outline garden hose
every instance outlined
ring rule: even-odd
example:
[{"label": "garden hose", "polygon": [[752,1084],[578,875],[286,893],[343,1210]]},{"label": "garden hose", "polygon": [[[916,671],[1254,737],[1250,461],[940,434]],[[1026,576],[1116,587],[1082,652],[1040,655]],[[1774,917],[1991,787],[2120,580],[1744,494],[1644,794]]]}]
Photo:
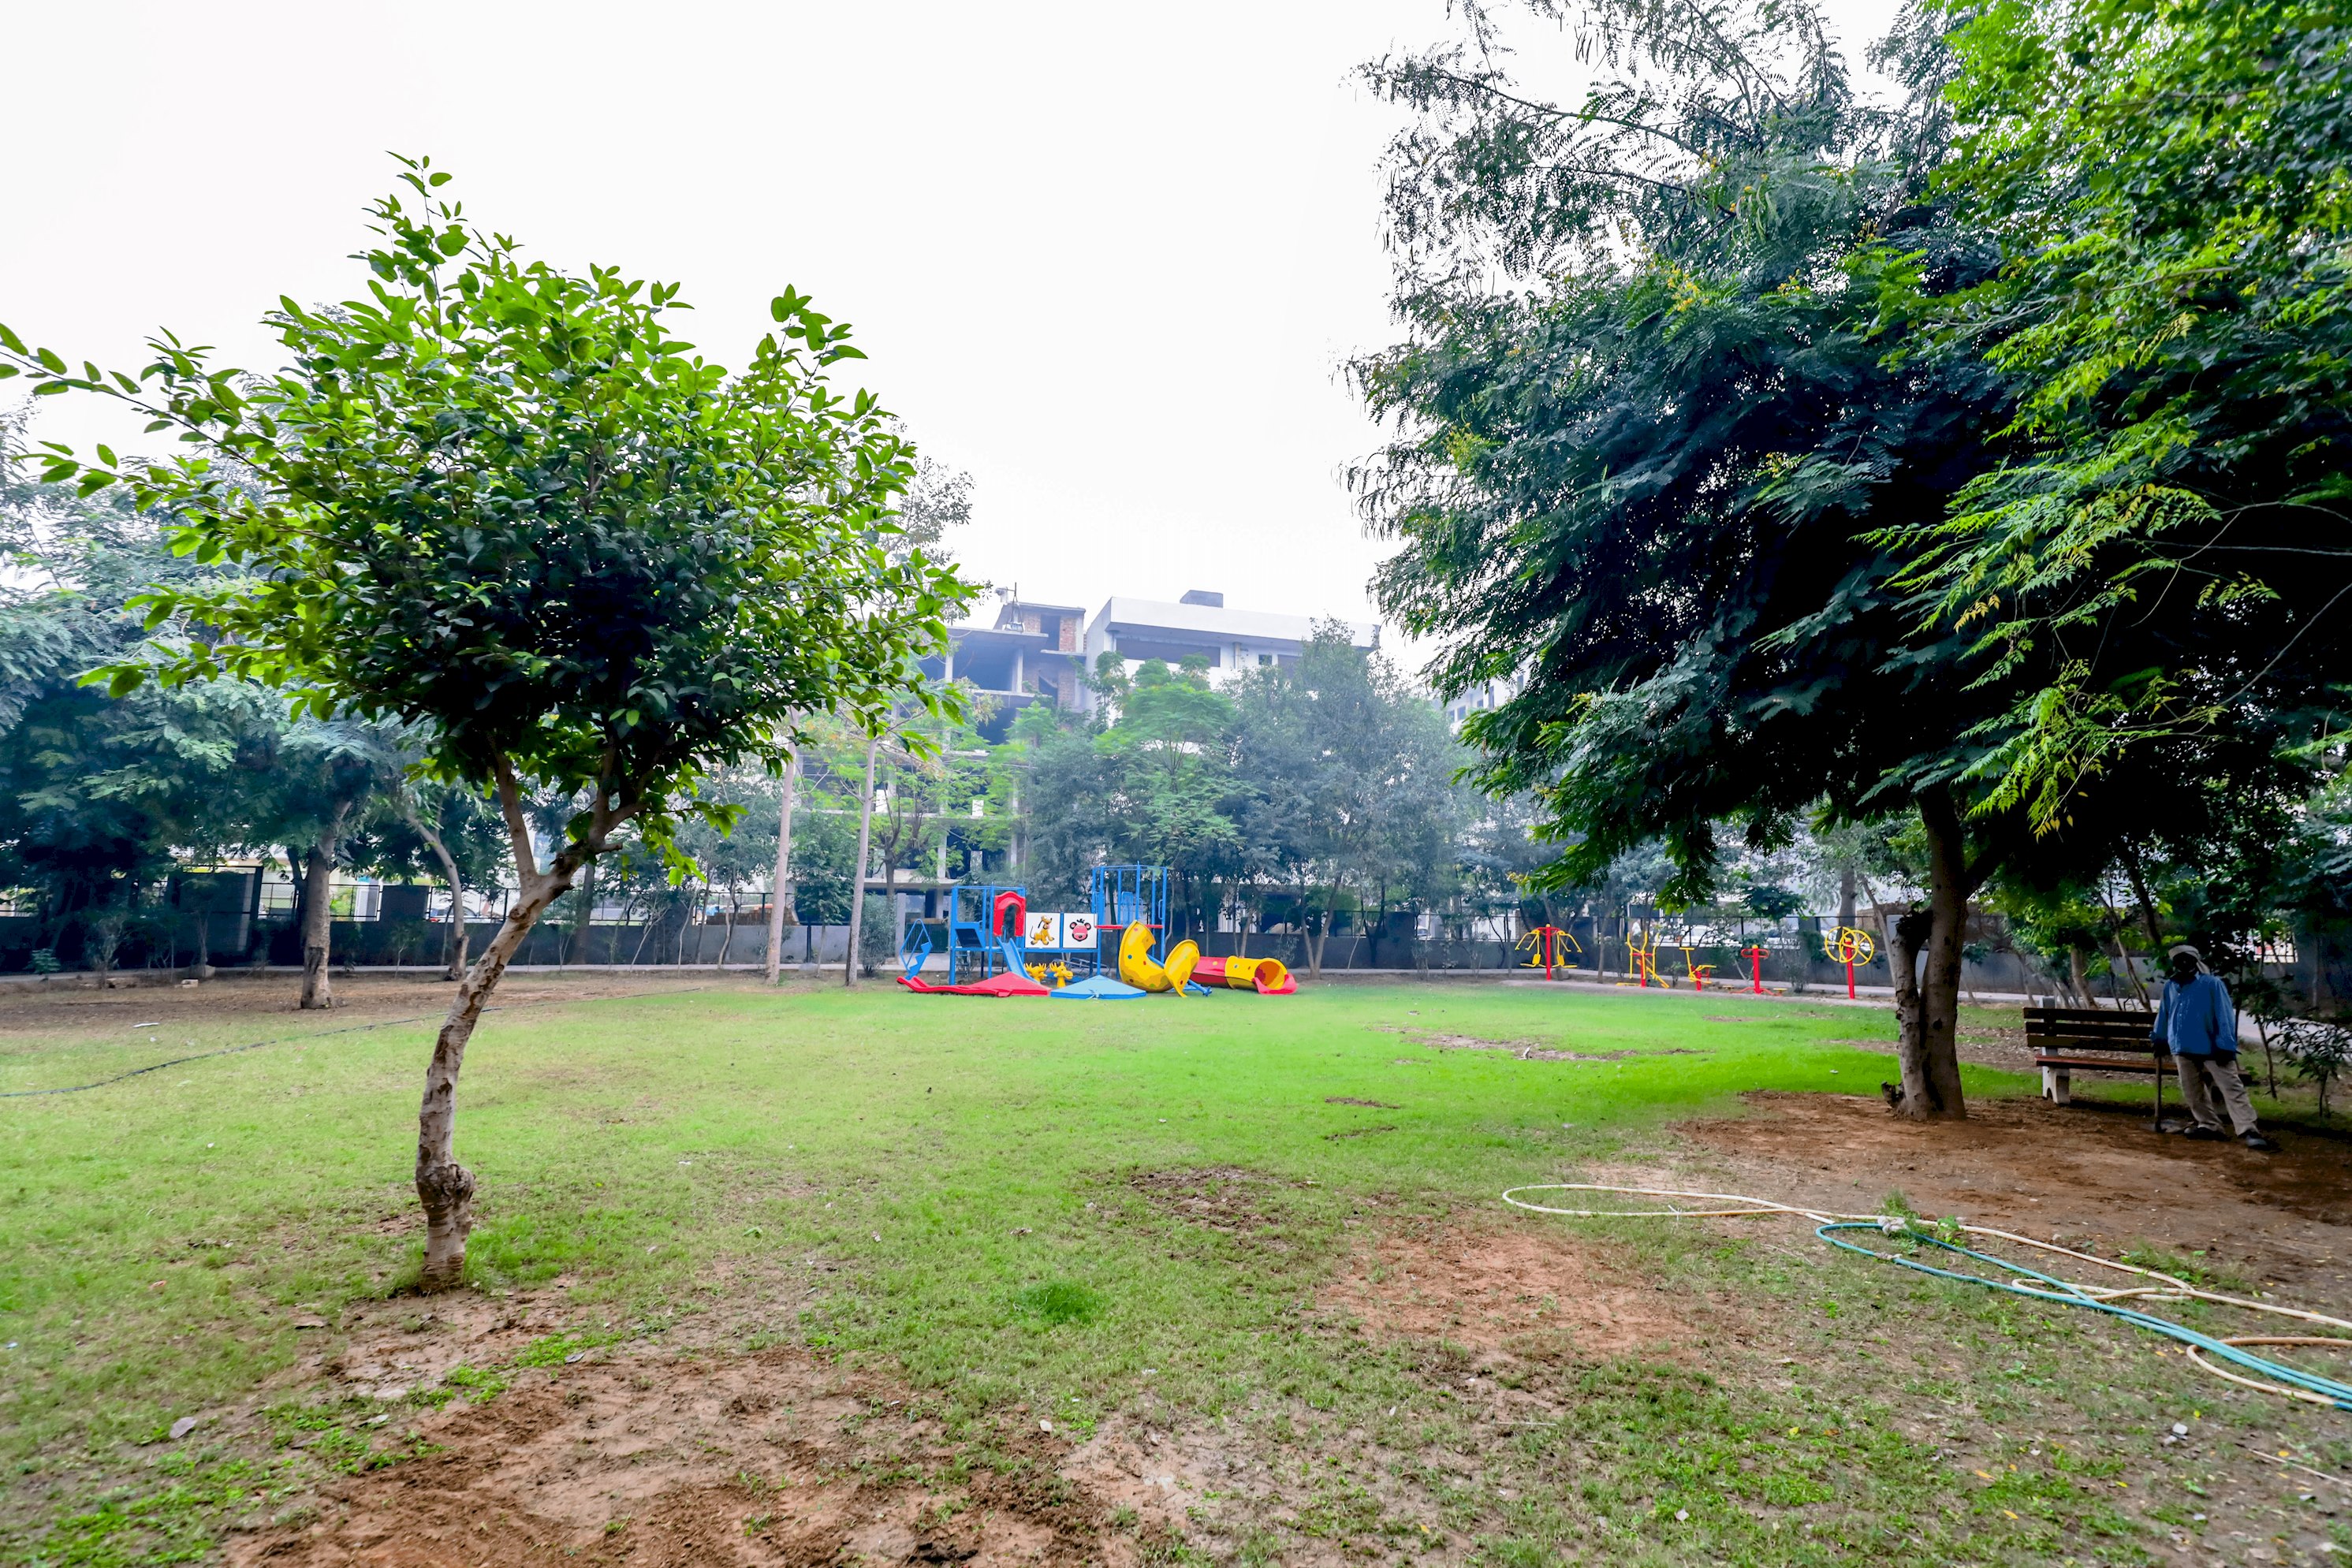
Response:
[{"label": "garden hose", "polygon": [[[2171,1275],[1986,1227],[1956,1224],[1935,1228],[1909,1217],[1821,1211],[1744,1195],[1559,1182],[1513,1187],[1501,1195],[1507,1203],[1528,1211],[1569,1217],[1602,1218],[1794,1217],[1814,1221],[1816,1237],[1840,1249],[1927,1274],[2042,1301],[2091,1308],[2183,1343],[2185,1356],[2201,1370],[2241,1385],[2326,1407],[2352,1411],[2352,1385],[2313,1374],[2249,1353],[2248,1346],[2323,1346],[2352,1349],[2352,1338],[2312,1335],[2212,1336],[2122,1303],[2127,1301],[2202,1301],[2352,1332],[2352,1322],[2314,1312],[2202,1290]],[[2109,1290],[2069,1281],[1945,1239],[1950,1233],[1996,1239],[2159,1282]],[[1724,1207],[1626,1210],[1566,1208],[1526,1201],[1516,1195],[1538,1191],[1576,1191],[1702,1202]],[[1866,1230],[1941,1249],[2016,1277],[1991,1279],[1857,1244],[1837,1233]],[[2206,1359],[2209,1354],[2257,1375],[2242,1376]]]}]

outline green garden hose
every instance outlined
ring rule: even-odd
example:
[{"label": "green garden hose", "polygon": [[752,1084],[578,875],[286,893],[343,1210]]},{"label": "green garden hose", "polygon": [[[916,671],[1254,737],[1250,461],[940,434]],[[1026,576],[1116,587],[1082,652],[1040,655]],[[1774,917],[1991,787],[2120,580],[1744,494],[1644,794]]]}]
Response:
[{"label": "green garden hose", "polygon": [[[1515,1187],[1501,1195],[1511,1206],[1535,1212],[1578,1218],[1731,1218],[1788,1216],[1813,1220],[1816,1236],[1834,1247],[1936,1277],[1966,1282],[2032,1300],[2095,1310],[2183,1343],[2188,1358],[2203,1370],[2240,1385],[2326,1407],[2352,1411],[2352,1385],[2305,1372],[2248,1352],[2246,1345],[2352,1346],[2352,1339],[2319,1335],[2213,1336],[2121,1303],[2128,1298],[2164,1301],[2200,1300],[2352,1332],[2352,1322],[2324,1314],[2201,1290],[2175,1276],[1991,1228],[1957,1224],[1942,1228],[1972,1237],[1988,1237],[2161,1282],[2111,1290],[2078,1283],[1959,1244],[1906,1217],[1823,1212],[1740,1195],[1563,1182]],[[1524,1201],[1516,1195],[1533,1191],[1583,1191],[1738,1206],[1695,1208],[1677,1206],[1644,1210],[1570,1209]],[[1944,1249],[2015,1277],[1993,1280],[1857,1244],[1836,1233],[1867,1231]],[[2208,1354],[2258,1375],[2242,1376],[2207,1361]]]}]

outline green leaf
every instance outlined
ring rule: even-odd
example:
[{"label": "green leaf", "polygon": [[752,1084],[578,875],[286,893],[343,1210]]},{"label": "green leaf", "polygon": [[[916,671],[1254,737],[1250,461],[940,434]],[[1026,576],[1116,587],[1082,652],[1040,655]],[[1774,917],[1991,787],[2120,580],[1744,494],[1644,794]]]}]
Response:
[{"label": "green leaf", "polygon": [[64,361],[53,351],[45,347],[35,350],[36,357],[44,367],[55,373],[63,374],[67,368]]}]

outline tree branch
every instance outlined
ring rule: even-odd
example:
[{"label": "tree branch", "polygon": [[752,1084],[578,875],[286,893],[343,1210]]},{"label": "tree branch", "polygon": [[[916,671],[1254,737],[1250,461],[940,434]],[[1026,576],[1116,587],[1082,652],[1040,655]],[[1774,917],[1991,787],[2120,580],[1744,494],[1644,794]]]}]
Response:
[{"label": "tree branch", "polygon": [[527,889],[541,876],[531,846],[530,835],[519,787],[509,760],[503,754],[494,758],[493,766],[499,804],[509,831],[511,849],[519,878]]}]

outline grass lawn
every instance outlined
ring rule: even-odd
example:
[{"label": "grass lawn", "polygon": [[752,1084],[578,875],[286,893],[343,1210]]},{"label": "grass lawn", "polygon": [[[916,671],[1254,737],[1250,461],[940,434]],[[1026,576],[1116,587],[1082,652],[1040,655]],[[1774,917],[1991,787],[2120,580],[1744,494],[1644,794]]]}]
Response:
[{"label": "grass lawn", "polygon": [[[1674,1120],[1738,1110],[1745,1090],[1872,1092],[1890,1062],[1845,1040],[1892,1037],[1889,1014],[1831,1006],[1463,985],[1312,987],[1295,998],[1086,1004],[912,997],[878,985],[766,991],[729,979],[594,1000],[548,995],[489,1017],[473,1041],[460,1093],[458,1147],[482,1191],[467,1270],[480,1291],[559,1292],[572,1326],[538,1361],[606,1346],[692,1343],[704,1354],[794,1345],[896,1377],[982,1460],[1011,1411],[1048,1412],[1074,1441],[1136,1413],[1260,1446],[1268,1480],[1150,1546],[1161,1558],[1273,1562],[1312,1551],[1483,1561],[1832,1562],[1897,1553],[1907,1562],[2144,1561],[2153,1516],[2119,1514],[2114,1458],[2042,1459],[1988,1488],[1895,1418],[1907,1400],[1947,1398],[1950,1360],[1993,1369],[2018,1419],[2039,1433],[2050,1400],[2088,1408],[2062,1364],[2128,1338],[1825,1254],[1795,1229],[1764,1241],[1611,1223],[1581,1228],[1666,1290],[1712,1293],[1787,1330],[1771,1358],[1726,1345],[1713,1365],[1621,1357],[1472,1367],[1457,1347],[1367,1337],[1328,1301],[1329,1282],[1370,1239],[1481,1212],[1500,1225],[1496,1194],[1654,1151]],[[194,1552],[311,1483],[289,1431],[329,1427],[368,1465],[401,1458],[394,1429],[299,1414],[349,1312],[400,1291],[417,1265],[410,1173],[423,1064],[440,989],[418,984],[333,1015],[202,1009],[181,992],[135,992],[0,1021],[0,1092],[78,1084],[192,1052],[275,1040],[79,1093],[0,1100],[0,1449],[13,1482],[0,1546],[15,1561],[102,1563]],[[161,1439],[175,1419],[260,1400],[278,1411],[278,1446],[225,1440],[199,1452]],[[1540,1385],[1561,1414],[1544,1426],[1498,1431],[1469,1408],[1465,1376]],[[2107,1372],[2099,1422],[2168,1420],[2168,1375]],[[1248,1186],[1249,1225],[1209,1226],[1166,1197]],[[1969,1070],[1973,1096],[2028,1091],[2021,1077]],[[1907,1336],[1928,1335],[1937,1367],[1906,1368]],[[1448,1045],[1527,1042],[1567,1060]]]}]

